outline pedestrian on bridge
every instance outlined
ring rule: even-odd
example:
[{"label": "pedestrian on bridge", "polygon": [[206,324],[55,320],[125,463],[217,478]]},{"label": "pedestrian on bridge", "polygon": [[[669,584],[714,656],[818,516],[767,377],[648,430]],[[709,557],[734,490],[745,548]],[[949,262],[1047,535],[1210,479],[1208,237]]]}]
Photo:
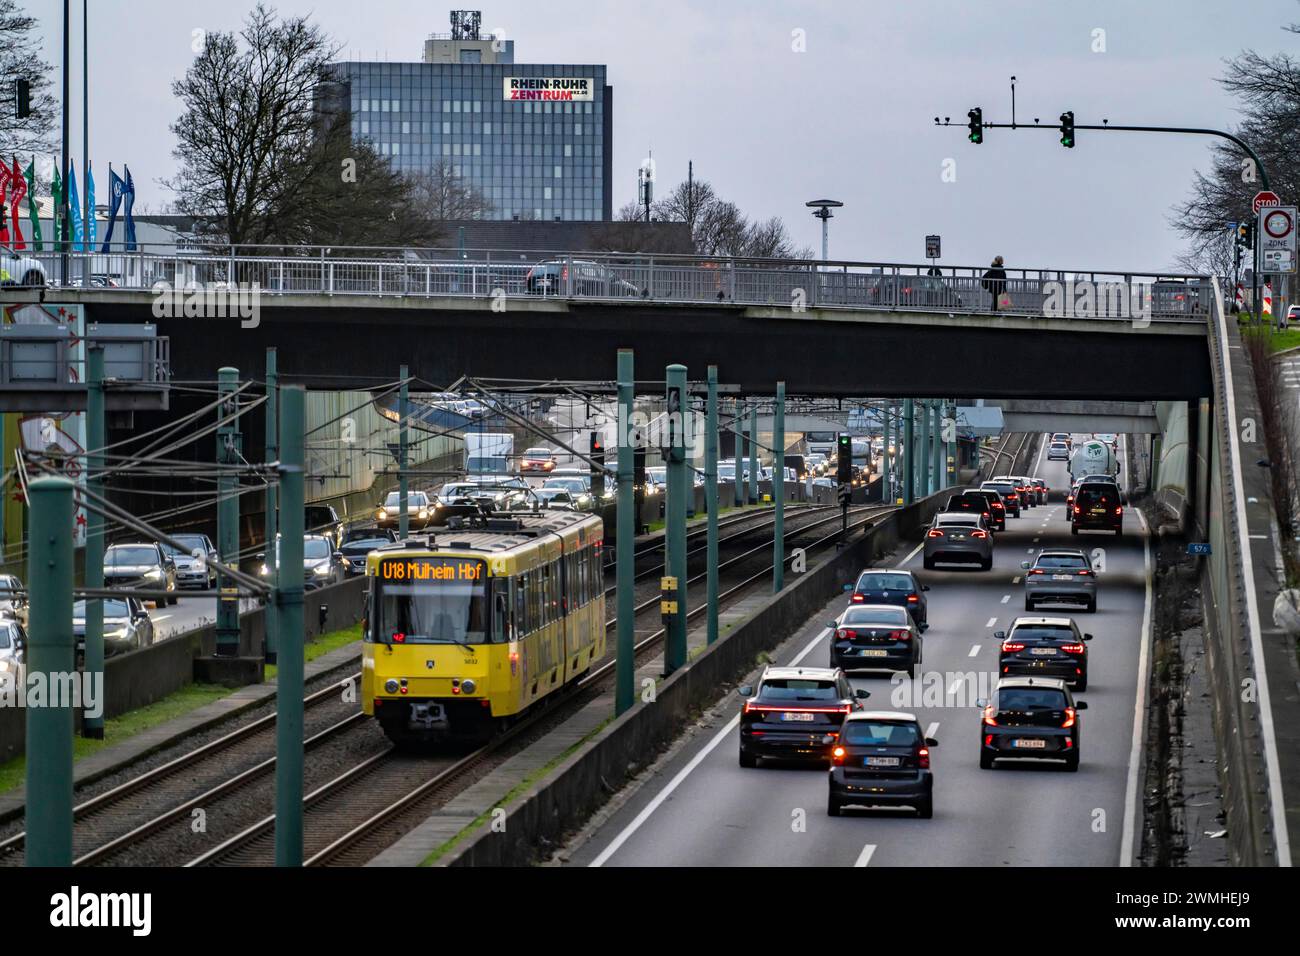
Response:
[{"label": "pedestrian on bridge", "polygon": [[982,287],[991,294],[992,302],[992,311],[998,312],[999,300],[1006,288],[1006,273],[1003,267],[1003,257],[999,255],[993,259],[990,267],[983,276]]}]

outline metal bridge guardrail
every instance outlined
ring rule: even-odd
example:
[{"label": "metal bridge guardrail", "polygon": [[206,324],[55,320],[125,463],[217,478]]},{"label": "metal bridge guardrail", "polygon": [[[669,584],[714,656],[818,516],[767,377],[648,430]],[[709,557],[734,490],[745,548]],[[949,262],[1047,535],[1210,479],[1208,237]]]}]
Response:
[{"label": "metal bridge guardrail", "polygon": [[[462,253],[440,249],[306,248],[293,249],[235,246],[186,251],[170,247],[141,247],[133,252],[67,253],[68,286],[112,294],[115,290],[152,291],[162,282],[171,289],[193,286],[232,292],[256,286],[261,295],[302,294],[488,298],[498,296],[572,300],[637,300],[657,303],[985,314],[993,312],[1059,318],[1182,320],[1206,320],[1212,302],[1208,278],[1192,275],[1008,268],[1001,290],[1010,300],[994,310],[994,290],[984,282],[985,267],[937,267],[933,265],[606,253],[558,254],[521,251]],[[25,254],[41,263],[50,284],[58,288],[65,255],[49,251]]]},{"label": "metal bridge guardrail", "polygon": [[[16,324],[0,327],[0,390],[66,388],[78,382],[83,389],[86,378],[83,359],[74,357],[75,342],[66,327]],[[105,347],[105,380],[114,380],[121,386],[165,386],[170,378],[169,338],[150,334],[109,331],[100,336],[98,327],[92,326],[86,341]]]}]

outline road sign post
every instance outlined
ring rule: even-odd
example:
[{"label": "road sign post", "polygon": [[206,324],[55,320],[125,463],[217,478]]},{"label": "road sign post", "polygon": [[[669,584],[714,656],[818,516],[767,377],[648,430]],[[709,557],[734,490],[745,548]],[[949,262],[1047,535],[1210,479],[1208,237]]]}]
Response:
[{"label": "road sign post", "polygon": [[408,365],[402,364],[399,371],[400,384],[399,391],[399,459],[398,463],[399,473],[399,512],[398,527],[399,539],[403,541],[407,540],[409,529],[408,500],[408,421],[409,414]]},{"label": "road sign post", "polygon": [[749,460],[748,499],[750,504],[758,504],[758,441],[757,418],[757,403],[751,403],[750,407],[749,428],[750,435],[749,446]]},{"label": "road sign post", "polygon": [[915,494],[914,441],[914,399],[903,399],[902,440],[898,462],[903,488],[903,502],[905,506],[913,502]]}]

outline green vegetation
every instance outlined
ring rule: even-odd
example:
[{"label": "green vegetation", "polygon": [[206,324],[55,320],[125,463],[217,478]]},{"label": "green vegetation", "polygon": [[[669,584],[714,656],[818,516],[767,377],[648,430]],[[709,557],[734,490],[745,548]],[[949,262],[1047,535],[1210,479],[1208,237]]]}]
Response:
[{"label": "green vegetation", "polygon": [[[167,721],[183,716],[197,708],[228,695],[232,690],[219,685],[191,684],[145,707],[105,720],[105,735],[103,739],[74,738],[74,760],[79,760],[112,745],[117,744]],[[25,783],[26,756],[19,756],[0,765],[0,792],[7,792]]]},{"label": "green vegetation", "polygon": [[[304,649],[304,660],[309,663],[324,654],[343,646],[361,639],[361,624],[357,623],[351,627],[337,631],[329,632],[313,641],[307,643]],[[269,682],[275,678],[278,670],[275,665],[268,665],[265,669],[264,680]]]}]

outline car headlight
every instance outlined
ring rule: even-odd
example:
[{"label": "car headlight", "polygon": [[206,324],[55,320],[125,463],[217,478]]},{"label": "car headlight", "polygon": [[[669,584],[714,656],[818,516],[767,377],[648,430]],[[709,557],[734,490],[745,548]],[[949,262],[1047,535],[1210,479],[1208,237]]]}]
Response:
[{"label": "car headlight", "polygon": [[12,667],[11,661],[6,660],[0,660],[0,673],[4,673],[10,671]]},{"label": "car headlight", "polygon": [[420,519],[427,519],[428,515],[427,509],[421,509],[416,516]]},{"label": "car headlight", "polygon": [[385,509],[381,508],[376,511],[375,516],[376,520],[381,520],[386,517],[386,513]]},{"label": "car headlight", "polygon": [[149,570],[144,574],[144,578],[148,580],[160,580],[163,576],[162,569],[154,568]]},{"label": "car headlight", "polygon": [[332,570],[328,563],[318,564],[313,570],[315,574],[319,576],[328,576]]},{"label": "car headlight", "polygon": [[260,576],[264,577],[269,576],[270,572],[269,566],[264,563],[260,567],[259,572]]},{"label": "car headlight", "polygon": [[122,626],[110,632],[106,632],[104,635],[105,639],[119,640],[125,638],[127,633],[126,627]]}]

